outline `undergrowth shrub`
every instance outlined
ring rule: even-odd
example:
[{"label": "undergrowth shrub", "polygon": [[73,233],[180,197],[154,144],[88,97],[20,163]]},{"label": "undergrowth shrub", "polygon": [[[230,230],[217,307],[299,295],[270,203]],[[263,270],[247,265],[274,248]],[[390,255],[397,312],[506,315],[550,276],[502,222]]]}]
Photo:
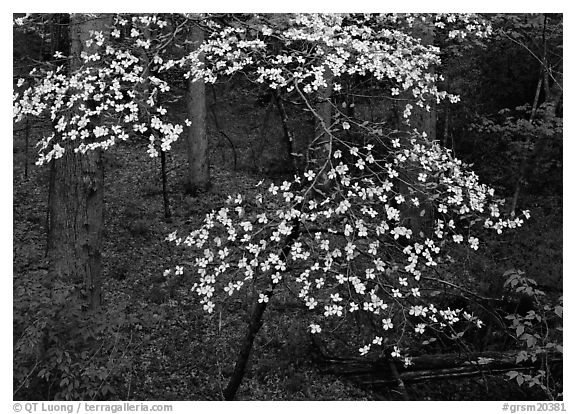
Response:
[{"label": "undergrowth shrub", "polygon": [[13,373],[14,399],[27,400],[96,400],[113,399],[118,396],[118,386],[122,373],[129,367],[130,362],[126,354],[126,339],[123,331],[127,324],[127,320],[124,314],[126,304],[121,302],[111,303],[99,310],[86,310],[76,297],[77,293],[75,286],[58,281],[53,282],[53,288],[48,288],[45,282],[27,280],[21,281],[15,280],[14,322],[14,369]]},{"label": "undergrowth shrub", "polygon": [[509,379],[514,380],[520,385],[531,387],[537,386],[542,389],[551,401],[562,396],[562,362],[561,357],[563,353],[562,323],[563,313],[563,296],[553,299],[540,290],[535,280],[526,277],[524,271],[513,269],[505,272],[507,294],[518,306],[505,316],[511,336],[515,339],[515,349],[520,349],[516,356],[516,363],[531,362],[535,364],[535,368],[527,371],[512,370],[507,373]]}]

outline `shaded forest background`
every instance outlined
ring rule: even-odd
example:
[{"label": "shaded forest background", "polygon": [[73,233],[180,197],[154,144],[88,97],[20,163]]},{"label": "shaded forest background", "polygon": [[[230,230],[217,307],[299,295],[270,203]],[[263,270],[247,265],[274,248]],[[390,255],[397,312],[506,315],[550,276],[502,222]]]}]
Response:
[{"label": "shaded forest background", "polygon": [[[34,136],[46,132],[46,123],[31,121],[14,125],[13,142],[14,399],[72,399],[175,400],[220,399],[234,362],[250,302],[238,297],[226,304],[230,312],[206,316],[189,290],[193,282],[183,277],[164,278],[163,269],[190,259],[165,241],[166,235],[178,228],[196,228],[206,213],[220,206],[231,193],[254,194],[254,185],[263,179],[280,182],[290,174],[281,111],[270,92],[237,76],[206,87],[207,129],[211,183],[208,190],[188,195],[185,189],[187,161],[185,140],[179,140],[166,155],[167,191],[171,218],[166,219],[160,159],[150,159],[146,154],[146,140],[134,140],[104,154],[105,216],[102,252],[103,294],[101,309],[88,313],[72,299],[68,285],[48,279],[47,248],[47,208],[50,166],[35,167]],[[477,285],[477,294],[506,300],[511,314],[526,303],[504,288],[505,275],[518,270],[538,283],[540,289],[554,299],[562,295],[562,103],[553,82],[542,69],[542,56],[558,79],[562,73],[562,15],[488,15],[496,34],[486,40],[444,47],[440,71],[445,79],[441,87],[462,97],[457,104],[442,103],[435,108],[435,138],[468,164],[507,201],[516,201],[519,210],[530,209],[532,217],[523,228],[497,237],[489,236],[479,251],[455,251],[452,272]],[[350,357],[346,334],[320,343],[309,334],[297,316],[306,311],[299,299],[286,294],[272,304],[256,343],[246,378],[236,398],[254,400],[403,399],[397,386],[361,386],[326,369],[324,356]],[[501,374],[407,384],[406,393],[413,399],[549,399],[543,388],[522,386]],[[39,63],[49,61],[66,40],[66,15],[45,15],[45,31],[41,38],[36,32],[14,31],[13,67],[15,80]],[[486,330],[459,342],[431,344],[412,353],[424,355],[454,352],[486,351],[505,352],[523,345],[488,321]],[[364,97],[349,97],[347,102],[374,119],[396,119],[395,107],[385,107],[368,97],[378,92],[368,82],[364,87]],[[313,120],[303,119],[294,103],[284,101],[288,124],[295,137],[296,149],[306,145],[306,137],[314,128]],[[186,84],[180,79],[171,79],[174,101],[166,103],[176,121],[186,118],[184,99]],[[549,388],[561,393],[561,372],[555,371]],[[545,19],[547,24],[545,46],[542,40]]]}]

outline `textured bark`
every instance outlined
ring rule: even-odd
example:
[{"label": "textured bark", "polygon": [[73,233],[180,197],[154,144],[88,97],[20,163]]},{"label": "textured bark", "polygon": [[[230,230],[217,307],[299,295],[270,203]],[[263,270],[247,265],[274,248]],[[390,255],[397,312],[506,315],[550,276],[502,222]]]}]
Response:
[{"label": "textured bark", "polygon": [[[234,170],[235,172],[237,169],[237,153],[236,148],[232,140],[228,134],[221,128],[216,111],[219,104],[216,93],[215,89],[212,85],[213,103],[209,107],[213,120],[215,126],[219,134],[225,138],[230,145],[231,149],[232,149]],[[224,160],[224,150],[223,153],[223,162]]]},{"label": "textured bark", "polygon": [[[193,194],[208,188],[210,184],[209,166],[208,157],[208,140],[206,132],[206,115],[205,84],[203,80],[194,81],[191,78],[188,82],[187,106],[188,118],[191,122],[187,135],[188,155],[189,166],[186,187],[187,192]],[[204,39],[203,29],[194,25],[191,29],[191,33],[192,49],[198,48]],[[199,60],[203,62],[203,57]]]},{"label": "textured bark", "polygon": [[273,106],[273,99],[271,99],[266,109],[263,122],[258,135],[258,146],[253,156],[253,164],[255,169],[263,170],[264,168],[262,161],[265,146],[266,142],[266,135],[268,128]]},{"label": "textured bark", "polygon": [[330,135],[325,130],[330,128],[332,121],[332,108],[330,100],[332,96],[333,82],[333,77],[329,69],[326,68],[325,75],[327,86],[318,89],[318,99],[317,112],[320,118],[315,120],[315,136],[319,138],[315,153],[317,161],[320,163],[328,158],[329,154],[329,144],[331,139]]},{"label": "textured bark", "polygon": [[58,279],[70,281],[82,287],[82,296],[86,298],[91,307],[99,307],[101,300],[101,256],[100,251],[103,226],[103,177],[102,158],[99,150],[85,155],[77,154],[67,150],[63,157],[56,160],[52,171],[54,183],[50,200],[49,244],[48,253],[51,274]]},{"label": "textured bark", "polygon": [[316,189],[326,193],[330,187],[330,181],[327,176],[328,171],[320,169],[330,157],[332,138],[331,134],[328,132],[332,123],[332,106],[331,101],[333,89],[333,75],[327,67],[324,74],[327,86],[319,88],[317,94],[318,103],[316,107],[315,129],[314,140],[312,145],[313,163],[318,169],[319,174]]},{"label": "textured bark", "polygon": [[[436,140],[436,135],[437,114],[435,101],[429,101],[430,111],[415,105],[412,111],[411,122],[412,128],[416,128],[420,132],[425,132],[429,140]],[[413,36],[416,38],[420,38],[423,45],[429,45],[433,44],[434,38],[434,27],[430,19],[423,23],[420,19],[416,19],[413,28]],[[433,67],[430,73],[434,73]]]},{"label": "textured bark", "polygon": [[[93,309],[101,304],[101,244],[103,225],[103,166],[101,152],[97,150],[84,155],[74,153],[71,147],[67,147],[63,157],[54,161],[51,170],[51,182],[49,199],[48,246],[49,269],[51,277],[72,282],[80,288],[81,295]],[[72,15],[70,27],[70,70],[74,71],[81,66],[80,53],[87,50],[86,45],[90,30],[105,31],[111,22],[111,15],[90,16]]]},{"label": "textured bark", "polygon": [[283,131],[283,135],[284,141],[286,147],[287,155],[288,160],[290,164],[291,173],[296,173],[298,169],[297,167],[296,160],[294,154],[294,136],[288,125],[288,116],[283,102],[281,97],[278,91],[273,97],[277,107],[280,114]]},{"label": "textured bark", "polygon": [[[415,128],[419,133],[425,133],[429,141],[436,140],[437,136],[436,131],[437,117],[436,104],[430,100],[426,103],[431,107],[429,111],[415,104],[413,95],[411,91],[406,91],[401,94],[401,103],[398,109],[398,121],[400,133],[399,137],[403,142],[404,145],[409,145],[409,142],[412,138],[412,132]],[[430,214],[422,216],[420,211],[425,210],[431,210],[434,206],[423,204],[417,207],[407,203],[400,207],[403,217],[405,218],[409,228],[416,234],[426,230],[430,226],[432,218]],[[429,17],[425,22],[416,18],[411,29],[405,28],[411,31],[411,35],[415,38],[419,38],[422,45],[429,45],[433,43],[434,37],[434,27],[432,22]],[[404,172],[404,181],[407,183],[399,182],[396,184],[402,193],[406,194],[410,192],[408,183],[417,183],[418,170],[414,169],[406,169]],[[413,105],[409,119],[410,125],[406,124],[403,116],[404,110],[404,105],[409,102]],[[433,73],[433,68],[427,69]]]},{"label": "textured bark", "polygon": [[442,145],[443,147],[448,148],[449,143],[450,123],[450,109],[446,107],[445,113],[444,130],[443,128]]}]

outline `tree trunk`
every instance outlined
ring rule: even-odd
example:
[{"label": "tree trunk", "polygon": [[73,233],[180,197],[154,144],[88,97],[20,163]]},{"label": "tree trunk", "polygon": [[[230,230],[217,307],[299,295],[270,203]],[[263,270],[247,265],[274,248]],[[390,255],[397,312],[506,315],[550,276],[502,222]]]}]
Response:
[{"label": "tree trunk", "polygon": [[297,173],[298,170],[294,153],[294,136],[288,125],[288,116],[283,102],[279,92],[276,92],[272,98],[275,102],[277,107],[280,114],[283,131],[283,136],[291,171],[292,174]]},{"label": "tree trunk", "polygon": [[[188,119],[192,122],[188,129],[187,139],[189,168],[186,183],[186,192],[192,194],[205,190],[209,187],[210,183],[208,156],[208,141],[206,131],[206,113],[205,90],[205,82],[201,79],[195,81],[191,78],[188,82],[187,105]],[[204,39],[203,29],[195,25],[191,29],[191,34],[192,48],[196,49],[200,46]],[[203,56],[200,56],[200,62],[203,62]]]},{"label": "tree trunk", "polygon": [[327,66],[324,73],[327,86],[319,88],[317,94],[318,102],[315,109],[315,130],[313,143],[311,144],[312,156],[311,164],[315,166],[319,176],[315,189],[322,192],[327,192],[330,186],[330,181],[328,178],[326,169],[321,169],[330,156],[332,140],[332,136],[329,131],[332,123],[332,105],[331,101],[333,89],[333,74]]},{"label": "tree trunk", "polygon": [[262,162],[262,158],[266,142],[266,135],[273,106],[273,100],[271,96],[270,102],[267,107],[265,113],[263,122],[258,135],[258,146],[255,152],[253,152],[253,165],[255,170],[261,170],[262,172],[264,166]]},{"label": "tree trunk", "polygon": [[97,308],[101,301],[101,255],[100,251],[103,226],[103,169],[101,152],[97,150],[83,155],[68,151],[59,159],[54,161],[53,192],[50,197],[49,250],[50,271],[55,278],[72,282],[82,287],[82,296],[86,298],[92,308]]},{"label": "tree trunk", "polygon": [[319,137],[315,153],[317,161],[321,163],[324,160],[329,156],[329,143],[331,139],[330,134],[325,130],[330,128],[332,121],[332,108],[330,100],[332,98],[333,80],[333,75],[327,67],[324,74],[327,85],[328,86],[319,88],[317,96],[318,98],[317,112],[320,118],[315,120],[315,137]]},{"label": "tree trunk", "polygon": [[[51,193],[49,197],[49,213],[48,248],[49,268],[51,277],[75,283],[80,289],[80,294],[93,309],[99,307],[101,302],[101,244],[103,225],[103,209],[104,205],[103,194],[103,164],[100,150],[92,151],[84,155],[76,153],[68,146],[61,159],[53,160],[51,171]],[[87,18],[81,15],[72,15],[70,25],[71,51],[70,71],[80,68],[80,52],[87,51],[86,42],[89,38],[91,30],[105,31],[111,23],[111,15],[100,15]]]},{"label": "tree trunk", "polygon": [[[254,341],[263,323],[263,316],[268,304],[267,302],[259,302],[255,300],[255,302],[245,337],[241,345],[240,352],[237,358],[233,373],[223,394],[225,400],[233,400],[245,374],[246,369],[253,346]],[[293,244],[300,236],[300,223],[295,218],[292,223],[294,227],[292,231],[286,238],[279,255],[282,260],[286,262],[291,248]],[[274,285],[270,285],[265,294],[270,301],[274,293]],[[297,207],[301,211],[301,205]]]},{"label": "tree trunk", "polygon": [[[415,105],[412,111],[411,124],[412,128],[416,128],[420,132],[424,132],[431,141],[436,140],[436,128],[437,118],[436,104],[433,99],[429,103],[430,111]],[[434,26],[429,17],[424,23],[419,19],[415,20],[413,28],[413,37],[421,39],[421,45],[431,45],[434,41]],[[429,72],[434,73],[433,67]]]},{"label": "tree trunk", "polygon": [[[234,171],[238,170],[237,169],[237,155],[236,148],[232,140],[228,134],[222,129],[219,123],[217,114],[215,108],[217,108],[219,104],[216,93],[215,89],[212,85],[213,103],[209,107],[213,120],[215,126],[219,134],[225,138],[229,143],[232,150],[233,158]],[[223,155],[223,162],[224,160],[224,151],[222,151]]]},{"label": "tree trunk", "polygon": [[[244,376],[254,341],[263,323],[263,316],[267,306],[267,302],[256,302],[253,309],[246,334],[242,342],[239,355],[238,355],[234,370],[226,388],[223,393],[224,399],[228,401],[233,400]],[[271,289],[267,293],[268,298],[271,298],[273,293]]]},{"label": "tree trunk", "polygon": [[[436,131],[437,115],[436,104],[432,99],[425,103],[429,105],[429,110],[414,103],[414,96],[410,90],[401,93],[402,102],[398,108],[398,113],[399,137],[403,144],[410,147],[409,143],[413,136],[413,130],[415,129],[420,133],[426,133],[426,139],[430,141],[436,140],[437,136]],[[406,203],[400,207],[402,214],[405,218],[411,230],[416,234],[418,234],[430,225],[432,219],[429,214],[422,216],[421,213],[424,209],[430,210],[434,207],[429,204],[422,204],[419,206],[415,206],[410,203]],[[422,45],[429,45],[433,43],[434,39],[434,26],[430,16],[426,15],[426,21],[416,18],[413,25],[410,29],[413,37],[419,39]],[[410,193],[409,183],[418,183],[417,178],[418,174],[417,170],[407,169],[403,178],[404,182],[400,181],[395,184],[401,193],[405,195]],[[410,102],[413,106],[409,120],[409,124],[407,124],[403,115],[404,111],[404,104]],[[433,68],[429,68],[430,72],[433,73]]]}]

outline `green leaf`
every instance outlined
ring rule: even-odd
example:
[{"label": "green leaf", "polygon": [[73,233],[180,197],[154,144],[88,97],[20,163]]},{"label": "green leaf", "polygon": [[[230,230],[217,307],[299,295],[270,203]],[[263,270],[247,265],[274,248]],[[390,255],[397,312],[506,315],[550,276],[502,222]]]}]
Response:
[{"label": "green leaf", "polygon": [[528,335],[526,339],[527,346],[530,348],[535,347],[533,346],[537,343],[537,339],[532,335]]},{"label": "green leaf", "polygon": [[557,349],[558,352],[563,353],[563,346],[561,345],[557,345],[556,349]]},{"label": "green leaf", "polygon": [[523,351],[519,352],[516,358],[516,362],[517,364],[521,362],[526,361],[528,358],[527,353],[526,351]]},{"label": "green leaf", "polygon": [[554,310],[555,314],[561,318],[563,317],[563,307],[559,305],[557,306],[556,306]]},{"label": "green leaf", "polygon": [[507,374],[510,380],[515,378],[517,377],[519,373],[516,371],[511,371],[506,374],[506,376]]}]

